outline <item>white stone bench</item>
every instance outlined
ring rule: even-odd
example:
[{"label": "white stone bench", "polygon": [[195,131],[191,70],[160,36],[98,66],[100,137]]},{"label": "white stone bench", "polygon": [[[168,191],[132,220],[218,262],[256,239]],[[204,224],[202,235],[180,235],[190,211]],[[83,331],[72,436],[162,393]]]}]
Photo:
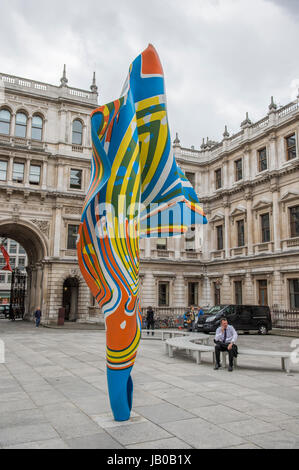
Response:
[{"label": "white stone bench", "polygon": [[[195,356],[197,364],[201,364],[201,355],[204,353],[212,353],[213,357],[213,363],[215,363],[215,347],[204,344],[197,344],[200,342],[204,343],[204,338],[198,337],[196,339],[195,334],[190,336],[171,338],[166,340],[166,350],[168,353],[169,357],[173,357],[174,350],[178,349],[187,351],[189,353]],[[290,372],[291,356],[291,352],[272,351],[251,349],[243,349],[238,348],[238,355],[246,355],[270,357],[276,358],[276,357],[281,359],[281,368],[288,373]],[[222,354],[222,360],[225,367],[226,365],[226,357],[228,354],[225,350]],[[237,358],[234,358],[235,365],[237,365]]]},{"label": "white stone bench", "polygon": [[[190,336],[190,332],[189,332],[182,330],[177,330],[157,329],[153,330],[149,329],[142,329],[142,337],[156,337],[160,339],[165,340],[167,336],[170,338],[178,336]],[[154,335],[151,334],[154,333]]]}]

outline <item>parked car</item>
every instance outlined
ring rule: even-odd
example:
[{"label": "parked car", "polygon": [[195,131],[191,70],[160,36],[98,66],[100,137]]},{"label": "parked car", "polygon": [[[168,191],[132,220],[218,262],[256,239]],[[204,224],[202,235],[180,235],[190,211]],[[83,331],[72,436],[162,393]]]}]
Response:
[{"label": "parked car", "polygon": [[197,330],[207,333],[215,332],[220,325],[221,318],[226,317],[229,324],[233,325],[236,330],[245,332],[254,331],[258,331],[258,333],[264,335],[268,333],[268,331],[272,330],[272,323],[270,309],[268,306],[238,305],[225,305],[218,308],[205,316],[202,326]]},{"label": "parked car", "polygon": [[204,315],[201,315],[199,319],[197,315],[196,321],[194,326],[194,330],[199,332],[203,332],[203,326],[205,322],[208,317],[216,314],[226,306],[227,305],[222,305],[218,306],[214,306],[206,309],[203,309],[204,313]]}]

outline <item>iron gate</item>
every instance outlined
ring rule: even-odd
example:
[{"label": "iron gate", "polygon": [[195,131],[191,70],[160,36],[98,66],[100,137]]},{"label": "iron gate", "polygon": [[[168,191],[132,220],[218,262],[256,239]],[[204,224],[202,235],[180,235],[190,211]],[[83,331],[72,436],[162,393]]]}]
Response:
[{"label": "iron gate", "polygon": [[12,271],[11,282],[10,302],[9,311],[10,318],[13,320],[17,318],[23,318],[25,313],[25,307],[26,285],[26,279],[27,277],[25,273],[16,268]]}]

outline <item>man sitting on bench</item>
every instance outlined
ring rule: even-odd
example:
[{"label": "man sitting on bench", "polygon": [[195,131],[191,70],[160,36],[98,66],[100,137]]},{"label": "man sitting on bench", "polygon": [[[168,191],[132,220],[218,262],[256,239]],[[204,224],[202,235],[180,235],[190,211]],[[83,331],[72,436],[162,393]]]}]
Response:
[{"label": "man sitting on bench", "polygon": [[229,325],[226,317],[221,319],[220,327],[216,331],[215,339],[214,341],[216,345],[215,348],[216,363],[214,369],[214,370],[218,370],[221,366],[220,361],[220,351],[228,351],[229,357],[229,366],[228,371],[233,372],[233,361],[234,355],[233,346],[236,342],[238,337],[237,333],[233,326]]}]

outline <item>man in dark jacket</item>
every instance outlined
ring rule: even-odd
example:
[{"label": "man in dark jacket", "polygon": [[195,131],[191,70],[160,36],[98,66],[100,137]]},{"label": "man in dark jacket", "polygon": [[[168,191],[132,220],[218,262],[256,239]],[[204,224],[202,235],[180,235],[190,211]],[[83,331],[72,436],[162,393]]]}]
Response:
[{"label": "man in dark jacket", "polygon": [[42,314],[42,313],[40,309],[40,308],[39,306],[35,312],[36,327],[39,327]]},{"label": "man in dark jacket", "polygon": [[[147,329],[149,330],[151,328],[152,330],[152,337],[154,334],[154,322],[155,324],[154,317],[154,312],[151,306],[149,306],[147,310],[146,323],[147,321]],[[149,332],[148,330],[147,334],[148,336],[149,334]]]}]

